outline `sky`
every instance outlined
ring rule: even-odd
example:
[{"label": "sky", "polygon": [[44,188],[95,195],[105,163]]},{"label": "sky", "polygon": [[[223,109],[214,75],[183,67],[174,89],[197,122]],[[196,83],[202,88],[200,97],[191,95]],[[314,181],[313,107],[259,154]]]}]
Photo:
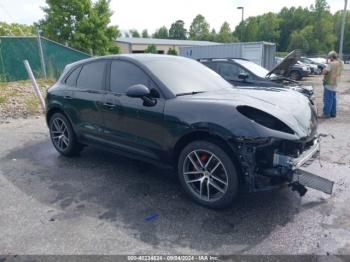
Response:
[{"label": "sky", "polygon": [[[244,13],[245,18],[262,14],[268,12],[277,12],[284,7],[300,6],[305,7],[310,7],[315,0],[215,0],[117,0],[111,0],[110,6],[114,13],[111,19],[111,24],[118,25],[121,31],[125,31],[129,29],[136,29],[140,31],[147,28],[149,33],[153,33],[157,29],[164,25],[168,28],[175,21],[180,19],[184,21],[188,29],[194,17],[198,14],[202,14],[210,24],[211,28],[215,28],[218,31],[223,22],[227,21],[233,30],[241,19],[241,10],[237,10],[237,6],[244,6]],[[44,14],[40,7],[45,6],[45,0],[0,0],[0,21],[21,23],[26,24],[31,24],[43,18]],[[344,0],[327,0],[333,13],[344,8]]]}]

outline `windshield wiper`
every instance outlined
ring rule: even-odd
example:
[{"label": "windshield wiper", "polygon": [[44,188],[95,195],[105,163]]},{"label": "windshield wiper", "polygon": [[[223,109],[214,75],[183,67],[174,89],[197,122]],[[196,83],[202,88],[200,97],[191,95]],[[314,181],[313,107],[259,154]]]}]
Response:
[{"label": "windshield wiper", "polygon": [[176,96],[180,96],[193,95],[201,93],[204,93],[204,91],[191,91],[193,92],[188,92],[176,94]]}]

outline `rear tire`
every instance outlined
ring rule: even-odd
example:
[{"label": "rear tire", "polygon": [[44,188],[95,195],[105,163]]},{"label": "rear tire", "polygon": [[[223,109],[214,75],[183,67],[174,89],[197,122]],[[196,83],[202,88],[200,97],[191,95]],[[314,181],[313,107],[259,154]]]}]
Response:
[{"label": "rear tire", "polygon": [[50,119],[49,124],[50,134],[51,140],[56,150],[61,154],[65,156],[71,156],[76,155],[82,151],[83,145],[77,142],[76,136],[73,129],[71,124],[67,117],[61,113],[55,113]]},{"label": "rear tire", "polygon": [[182,186],[187,194],[191,199],[199,204],[210,208],[219,209],[225,208],[231,205],[238,191],[238,178],[236,169],[233,162],[226,152],[220,147],[212,142],[204,141],[195,141],[185,147],[180,154],[178,161],[178,175]]}]

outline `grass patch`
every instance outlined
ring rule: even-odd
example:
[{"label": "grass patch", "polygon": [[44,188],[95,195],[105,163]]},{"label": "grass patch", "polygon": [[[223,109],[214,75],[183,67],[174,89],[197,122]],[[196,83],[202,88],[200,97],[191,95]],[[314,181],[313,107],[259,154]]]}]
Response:
[{"label": "grass patch", "polygon": [[27,111],[31,114],[35,114],[38,113],[39,102],[38,98],[34,97],[32,97],[28,98],[25,102],[25,103]]},{"label": "grass patch", "polygon": [[5,103],[6,99],[6,97],[4,96],[0,96],[0,105],[4,103]]},{"label": "grass patch", "polygon": [[[0,83],[0,103],[1,109],[6,109],[1,111],[0,118],[5,117],[13,117],[17,118],[23,116],[27,117],[33,115],[37,115],[41,113],[41,109],[39,100],[34,93],[32,86],[31,80],[23,80],[19,81],[3,83]],[[40,89],[42,95],[45,96],[47,88],[48,88],[54,84],[54,80],[37,79],[37,82]]]}]

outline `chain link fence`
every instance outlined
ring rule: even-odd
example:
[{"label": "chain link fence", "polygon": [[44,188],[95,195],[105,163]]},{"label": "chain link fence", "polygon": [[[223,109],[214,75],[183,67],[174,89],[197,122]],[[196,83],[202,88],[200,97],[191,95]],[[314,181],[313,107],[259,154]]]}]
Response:
[{"label": "chain link fence", "polygon": [[[27,73],[23,64],[23,60],[28,60],[36,78],[44,78],[45,76],[41,60],[41,53],[40,49],[39,38],[34,36],[22,37],[0,36],[0,82],[5,82],[29,79]],[[90,55],[63,45],[43,37],[40,38],[42,49],[43,63],[45,66],[47,78],[52,79],[57,79],[67,64],[90,57]]]}]

